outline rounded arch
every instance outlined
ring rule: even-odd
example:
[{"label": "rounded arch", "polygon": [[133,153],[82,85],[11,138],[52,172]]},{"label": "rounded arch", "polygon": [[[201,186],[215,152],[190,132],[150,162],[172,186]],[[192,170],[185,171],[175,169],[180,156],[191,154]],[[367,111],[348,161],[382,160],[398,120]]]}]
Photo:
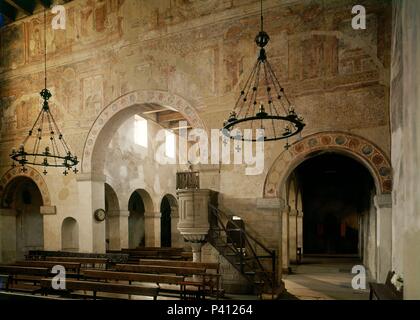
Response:
[{"label": "rounded arch", "polygon": [[168,193],[164,195],[161,200],[161,205],[165,197],[167,199],[171,207],[173,207],[177,208],[178,206],[178,202],[175,196],[171,194]]},{"label": "rounded arch", "polygon": [[105,183],[105,199],[106,211],[112,211],[116,212],[120,210],[120,206],[118,197],[114,189],[109,183]]},{"label": "rounded arch", "polygon": [[[110,138],[113,132],[112,128],[117,128],[129,116],[140,110],[142,105],[154,103],[163,106],[169,106],[175,109],[182,114],[194,128],[206,128],[203,122],[200,118],[194,106],[180,96],[167,91],[153,90],[139,90],[124,95],[115,100],[103,109],[92,125],[84,144],[81,165],[82,172],[94,172],[93,163],[100,166],[104,163],[96,161],[105,158],[100,156],[95,157],[95,153],[99,153],[98,144],[105,145]],[[111,130],[102,130],[105,128],[111,126]]]},{"label": "rounded arch", "polygon": [[270,198],[284,196],[285,192],[284,187],[287,180],[290,175],[297,166],[304,161],[322,152],[337,152],[348,156],[362,163],[368,170],[371,174],[374,180],[377,193],[384,194],[389,194],[392,190],[392,171],[389,159],[383,151],[373,143],[359,136],[347,133],[339,132],[322,132],[310,135],[295,143],[291,146],[289,150],[283,151],[275,161],[269,170],[264,185],[263,197]]},{"label": "rounded arch", "polygon": [[63,220],[61,228],[62,243],[61,246],[63,251],[75,251],[75,252],[79,251],[79,228],[77,220],[72,217],[67,217]]},{"label": "rounded arch", "polygon": [[155,212],[154,208],[155,208],[152,197],[148,191],[144,189],[137,189],[131,193],[130,198],[135,192],[140,195],[144,205],[144,208],[145,212]]},{"label": "rounded arch", "polygon": [[19,167],[12,168],[5,173],[0,180],[0,192],[1,206],[4,207],[4,199],[8,189],[12,186],[15,179],[20,177],[24,177],[28,178],[34,182],[40,191],[44,206],[51,206],[51,198],[48,189],[47,185],[41,174],[32,167],[26,166],[26,170],[23,172]]}]

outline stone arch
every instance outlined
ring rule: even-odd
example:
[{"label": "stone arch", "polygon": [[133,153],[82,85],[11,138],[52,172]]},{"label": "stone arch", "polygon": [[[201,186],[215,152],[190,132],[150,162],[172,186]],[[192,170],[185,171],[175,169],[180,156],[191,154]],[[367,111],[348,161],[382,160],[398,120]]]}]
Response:
[{"label": "stone arch", "polygon": [[119,211],[120,209],[120,205],[118,197],[116,192],[114,188],[107,182],[105,182],[105,196],[106,206],[107,211]]},{"label": "stone arch", "polygon": [[26,171],[24,172],[18,167],[12,168],[5,173],[0,180],[0,198],[2,201],[1,205],[3,208],[3,199],[6,193],[6,191],[10,184],[15,178],[20,177],[26,177],[32,180],[37,186],[41,194],[44,206],[51,206],[51,199],[46,182],[38,171],[31,167],[26,166]]},{"label": "stone arch", "polygon": [[161,223],[161,232],[160,234],[161,246],[169,246],[176,247],[180,246],[180,234],[177,228],[177,226],[179,219],[178,203],[176,197],[171,194],[167,193],[162,198],[160,203]]},{"label": "stone arch", "polygon": [[139,194],[143,202],[144,206],[145,212],[154,212],[155,206],[150,192],[149,192],[145,189],[137,189],[132,193],[136,192]]},{"label": "stone arch", "polygon": [[62,240],[61,247],[63,251],[71,251],[78,252],[79,250],[79,228],[77,220],[72,217],[67,217],[63,220],[61,228],[61,234]]},{"label": "stone arch", "polygon": [[[92,161],[98,141],[104,139],[103,129],[110,125],[113,127],[120,122],[115,115],[123,113],[132,114],[134,109],[146,104],[157,104],[163,106],[169,106],[175,109],[182,114],[188,120],[192,127],[206,129],[204,124],[193,105],[179,95],[173,94],[167,91],[153,90],[138,90],[124,95],[115,100],[103,109],[93,123],[86,139],[83,150],[81,165],[82,172],[92,172]],[[118,123],[113,125],[113,121]]]},{"label": "stone arch", "polygon": [[390,194],[392,190],[392,169],[389,159],[383,151],[373,143],[362,137],[348,133],[333,131],[335,132],[324,132],[312,134],[293,144],[289,150],[283,151],[275,161],[269,170],[264,185],[263,196],[266,198],[272,198],[284,195],[284,187],[286,180],[296,167],[305,160],[321,152],[326,152],[330,151],[344,154],[362,163],[368,169],[372,176],[375,184],[377,194]]}]

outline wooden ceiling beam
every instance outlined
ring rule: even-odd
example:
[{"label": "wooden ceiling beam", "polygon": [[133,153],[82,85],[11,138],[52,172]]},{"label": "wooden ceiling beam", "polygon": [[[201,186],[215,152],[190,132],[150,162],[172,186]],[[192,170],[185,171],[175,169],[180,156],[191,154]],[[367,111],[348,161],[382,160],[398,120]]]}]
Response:
[{"label": "wooden ceiling beam", "polygon": [[27,16],[28,16],[32,15],[35,7],[35,3],[34,1],[24,0],[3,0],[5,1],[10,5],[22,12]]},{"label": "wooden ceiling beam", "polygon": [[11,21],[15,21],[17,14],[18,10],[14,7],[9,4],[5,1],[4,0],[0,0],[0,13],[9,20]]},{"label": "wooden ceiling beam", "polygon": [[157,114],[157,121],[160,122],[165,122],[176,121],[185,120],[185,118],[181,113],[173,111],[164,111],[166,112],[161,112]]}]

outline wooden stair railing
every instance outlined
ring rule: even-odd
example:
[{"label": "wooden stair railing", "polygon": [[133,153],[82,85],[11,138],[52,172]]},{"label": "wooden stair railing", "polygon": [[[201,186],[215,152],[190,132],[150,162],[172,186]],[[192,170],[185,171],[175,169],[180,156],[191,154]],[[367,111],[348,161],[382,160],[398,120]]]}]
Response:
[{"label": "wooden stair railing", "polygon": [[[248,232],[225,213],[213,205],[209,204],[209,213],[210,229],[208,237],[208,241],[249,281],[254,285],[260,297],[267,292],[273,295],[276,287],[276,254],[275,250],[270,250]],[[231,233],[233,230],[239,237],[239,241],[232,238]],[[234,228],[227,228],[228,220]]]}]

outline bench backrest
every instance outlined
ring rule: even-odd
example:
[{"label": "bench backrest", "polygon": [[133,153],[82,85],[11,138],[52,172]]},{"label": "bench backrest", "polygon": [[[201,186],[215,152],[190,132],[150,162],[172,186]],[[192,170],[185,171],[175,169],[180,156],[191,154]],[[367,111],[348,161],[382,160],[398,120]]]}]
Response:
[{"label": "bench backrest", "polygon": [[49,269],[47,268],[31,267],[18,266],[8,265],[0,265],[0,273],[4,274],[15,275],[19,274],[22,275],[22,274],[29,275],[34,275],[47,276],[49,273]]},{"label": "bench backrest", "polygon": [[72,262],[84,264],[106,264],[108,260],[109,259],[103,258],[93,258],[75,257],[46,257],[46,261],[68,262]]},{"label": "bench backrest", "polygon": [[219,267],[219,263],[211,263],[199,262],[185,261],[163,260],[139,259],[139,263],[140,265],[161,266],[182,267],[189,268],[203,268],[207,270],[216,270],[218,273]]},{"label": "bench backrest", "polygon": [[135,272],[140,273],[151,273],[164,274],[189,275],[200,275],[205,273],[205,268],[188,268],[160,266],[140,265],[118,264],[115,267],[117,271]]},{"label": "bench backrest", "polygon": [[[73,280],[66,280],[66,290],[81,290],[97,292],[117,293],[122,294],[127,294],[147,296],[156,297],[158,293],[158,288],[135,286],[131,285],[110,283],[96,282]],[[52,284],[51,279],[41,279],[41,287],[44,288],[51,289]]]},{"label": "bench backrest", "polygon": [[138,247],[136,248],[123,248],[122,251],[124,252],[143,251],[148,251],[167,252],[181,252],[185,250],[183,248],[173,247]]},{"label": "bench backrest", "polygon": [[75,270],[78,272],[80,269],[81,264],[79,263],[72,262],[58,261],[34,261],[27,260],[23,261],[18,261],[14,263],[14,264],[18,266],[35,267],[47,268],[52,269],[55,265],[59,265],[63,266],[66,270]]},{"label": "bench backrest", "polygon": [[82,272],[86,278],[98,279],[109,280],[120,280],[141,282],[160,283],[173,284],[177,284],[185,280],[183,276],[158,275],[154,274],[147,274],[124,272],[106,271],[90,270],[86,270]]}]

